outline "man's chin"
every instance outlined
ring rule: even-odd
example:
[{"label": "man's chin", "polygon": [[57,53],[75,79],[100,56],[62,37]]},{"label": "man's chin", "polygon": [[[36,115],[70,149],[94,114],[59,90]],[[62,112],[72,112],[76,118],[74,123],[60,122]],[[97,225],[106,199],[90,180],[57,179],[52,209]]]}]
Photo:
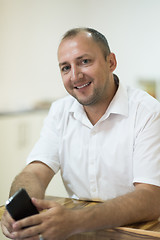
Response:
[{"label": "man's chin", "polygon": [[90,106],[95,104],[97,102],[95,100],[91,99],[80,99],[76,97],[75,96],[76,99],[81,105],[86,106]]}]

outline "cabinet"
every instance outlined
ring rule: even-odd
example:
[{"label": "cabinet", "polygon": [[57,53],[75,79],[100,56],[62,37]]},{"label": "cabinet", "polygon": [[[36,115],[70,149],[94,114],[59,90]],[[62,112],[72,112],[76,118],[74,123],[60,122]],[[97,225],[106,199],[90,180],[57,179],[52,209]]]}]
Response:
[{"label": "cabinet", "polygon": [[[21,113],[4,115],[0,116],[0,205],[4,204],[8,196],[9,191],[11,183],[16,175],[25,167],[25,161],[29,153],[37,140],[38,140],[43,123],[48,111],[46,110],[40,110],[38,111],[34,111]],[[48,187],[46,194],[51,195],[64,196],[68,196],[65,190],[59,173],[50,184]]]}]

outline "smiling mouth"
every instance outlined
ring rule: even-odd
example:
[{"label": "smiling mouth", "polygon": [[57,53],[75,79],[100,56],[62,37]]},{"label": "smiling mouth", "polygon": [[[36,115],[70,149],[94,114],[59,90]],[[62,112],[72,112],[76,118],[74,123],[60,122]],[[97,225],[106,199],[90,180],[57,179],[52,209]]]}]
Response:
[{"label": "smiling mouth", "polygon": [[85,87],[90,85],[92,83],[90,82],[83,85],[74,87],[77,89],[81,89]]}]

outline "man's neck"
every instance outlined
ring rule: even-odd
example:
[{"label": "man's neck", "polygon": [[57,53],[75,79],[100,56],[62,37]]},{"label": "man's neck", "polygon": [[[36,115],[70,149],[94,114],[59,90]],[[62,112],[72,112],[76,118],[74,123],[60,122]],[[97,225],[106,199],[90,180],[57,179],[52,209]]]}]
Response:
[{"label": "man's neck", "polygon": [[102,107],[102,103],[100,107],[98,106],[84,106],[84,109],[86,113],[88,118],[92,124],[93,125],[95,125],[99,120],[105,113],[108,107],[107,105],[106,107],[106,103],[105,105],[104,103]]},{"label": "man's neck", "polygon": [[115,95],[118,88],[119,82],[119,80],[117,76],[115,74],[113,82],[112,89],[109,90],[112,92],[112,93],[108,99],[104,100],[101,101],[96,104],[89,106],[84,106],[84,109],[88,117],[88,118],[93,125],[95,125],[105,113],[107,109],[110,104],[110,103]]}]

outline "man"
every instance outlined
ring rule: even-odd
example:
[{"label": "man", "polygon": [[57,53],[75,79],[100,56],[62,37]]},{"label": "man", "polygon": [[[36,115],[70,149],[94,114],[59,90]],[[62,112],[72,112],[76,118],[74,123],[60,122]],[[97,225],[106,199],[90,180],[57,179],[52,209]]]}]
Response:
[{"label": "man", "polygon": [[[15,179],[12,185],[10,195],[21,187],[25,187],[32,198],[33,203],[40,210],[47,208],[46,212],[15,222],[6,211],[2,220],[2,228],[5,235],[12,239],[42,239],[49,240],[65,239],[74,234],[104,228],[111,228],[135,222],[152,220],[157,219],[160,215],[160,104],[145,92],[123,86],[117,76],[112,73],[116,67],[116,57],[110,50],[107,41],[104,36],[95,30],[87,28],[79,28],[68,31],[64,36],[58,48],[58,61],[64,85],[70,96],[53,103],[41,133],[40,139],[35,146],[27,161],[28,165]],[[46,188],[54,175],[60,169],[64,183],[70,197],[78,199],[99,200],[104,202],[93,207],[77,210],[69,210],[52,201],[43,200]],[[27,226],[32,227],[22,229]]]}]

